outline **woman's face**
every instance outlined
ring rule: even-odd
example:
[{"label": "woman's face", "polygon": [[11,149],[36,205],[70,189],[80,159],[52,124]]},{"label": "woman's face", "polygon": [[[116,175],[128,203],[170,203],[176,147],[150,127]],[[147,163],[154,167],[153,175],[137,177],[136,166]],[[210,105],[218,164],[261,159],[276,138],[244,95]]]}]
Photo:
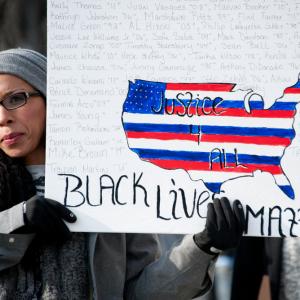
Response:
[{"label": "woman's face", "polygon": [[[28,98],[27,103],[23,106],[13,110],[7,110],[0,104],[0,148],[9,156],[15,158],[24,158],[26,164],[30,165],[35,164],[43,164],[45,161],[45,154],[44,137],[46,117],[46,108],[44,99],[39,96],[35,96]],[[18,91],[35,92],[36,90],[29,84],[15,76],[3,74],[0,74],[0,102],[8,95]]]}]

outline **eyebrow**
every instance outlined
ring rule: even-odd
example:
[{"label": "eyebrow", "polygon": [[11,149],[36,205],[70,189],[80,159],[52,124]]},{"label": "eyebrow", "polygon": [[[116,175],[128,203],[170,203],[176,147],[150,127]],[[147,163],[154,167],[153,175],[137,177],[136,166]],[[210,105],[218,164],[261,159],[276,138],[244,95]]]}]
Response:
[{"label": "eyebrow", "polygon": [[2,95],[1,95],[0,99],[2,99],[9,95],[19,91],[20,90],[10,90],[6,92]]},{"label": "eyebrow", "polygon": [[26,90],[17,89],[15,90],[11,90],[7,92],[1,96],[0,97],[0,103],[8,97],[8,96],[13,94],[16,93],[20,92],[24,92]]},{"label": "eyebrow", "polygon": [[14,92],[6,92],[5,94],[1,95],[0,96],[0,102],[1,102],[8,96]]},{"label": "eyebrow", "polygon": [[10,90],[4,94],[2,95],[4,96],[0,97],[0,99],[7,97],[7,96],[15,93],[24,92],[29,92],[27,93],[35,92],[35,90],[33,91],[27,91],[24,89],[17,89],[13,90]]}]

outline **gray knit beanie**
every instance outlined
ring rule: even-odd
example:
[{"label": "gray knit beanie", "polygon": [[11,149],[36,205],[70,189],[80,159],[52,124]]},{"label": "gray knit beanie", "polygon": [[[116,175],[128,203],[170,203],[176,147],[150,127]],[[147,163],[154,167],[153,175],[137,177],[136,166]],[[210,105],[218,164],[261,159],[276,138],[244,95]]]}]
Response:
[{"label": "gray knit beanie", "polygon": [[47,71],[47,62],[46,57],[39,53],[35,51],[26,49],[17,48],[3,51],[0,51],[0,73],[4,74],[3,73],[17,76],[28,83],[43,94],[43,95],[46,100],[46,93]]}]

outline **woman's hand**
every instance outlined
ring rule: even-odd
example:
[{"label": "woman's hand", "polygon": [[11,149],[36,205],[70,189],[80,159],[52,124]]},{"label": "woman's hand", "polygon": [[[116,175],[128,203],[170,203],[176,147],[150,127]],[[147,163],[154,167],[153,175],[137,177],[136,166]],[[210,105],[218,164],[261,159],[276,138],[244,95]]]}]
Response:
[{"label": "woman's hand", "polygon": [[54,239],[59,241],[63,241],[71,238],[71,233],[66,225],[63,220],[73,224],[77,219],[75,215],[67,208],[60,203],[56,201],[38,196],[34,196],[24,203],[24,220],[26,229],[36,233],[41,237],[46,240],[49,238]]}]

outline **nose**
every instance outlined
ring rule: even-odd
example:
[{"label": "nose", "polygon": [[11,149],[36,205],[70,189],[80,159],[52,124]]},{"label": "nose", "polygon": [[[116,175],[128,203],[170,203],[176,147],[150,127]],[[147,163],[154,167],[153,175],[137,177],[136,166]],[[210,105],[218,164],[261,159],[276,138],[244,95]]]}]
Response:
[{"label": "nose", "polygon": [[7,110],[1,105],[0,106],[0,126],[5,126],[13,122],[13,114],[12,112]]}]

